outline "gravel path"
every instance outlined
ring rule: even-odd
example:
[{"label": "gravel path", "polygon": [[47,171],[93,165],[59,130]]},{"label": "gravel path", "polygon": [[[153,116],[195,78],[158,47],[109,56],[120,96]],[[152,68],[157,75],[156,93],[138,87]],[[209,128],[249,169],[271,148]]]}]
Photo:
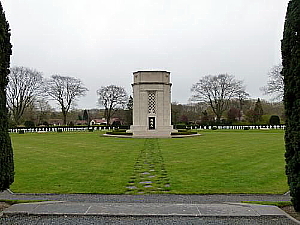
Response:
[{"label": "gravel path", "polygon": [[15,215],[8,217],[0,217],[0,224],[13,225],[44,225],[49,224],[66,225],[83,224],[81,225],[100,224],[120,224],[124,225],[131,224],[162,224],[166,225],[181,224],[193,224],[220,225],[218,224],[227,225],[270,225],[296,225],[297,223],[285,217],[259,217],[255,218],[251,217],[199,217],[201,218],[193,217],[125,217],[87,216],[21,216]]},{"label": "gravel path", "polygon": [[253,201],[290,201],[290,195],[269,195],[265,194],[261,195],[255,194],[247,194],[211,195],[180,195],[166,194],[144,195],[112,195],[90,194],[13,194],[6,191],[4,192],[0,192],[0,199],[21,200],[49,200],[62,201],[79,202],[102,203],[109,203],[107,202],[116,203],[174,203],[197,204],[204,204],[219,203],[230,202]]},{"label": "gravel path", "polygon": [[[0,217],[0,224],[17,225],[26,224],[30,225],[55,224],[65,225],[74,224],[155,224],[215,224],[246,225],[267,224],[273,225],[278,224],[291,225],[300,224],[286,217],[280,216],[239,217],[200,217],[164,216],[93,216],[66,216],[44,215],[4,215]],[[206,204],[230,202],[253,201],[289,201],[291,196],[285,195],[259,195],[241,194],[219,195],[176,195],[166,194],[144,195],[110,195],[88,194],[13,194],[7,191],[0,193],[0,199],[21,200],[49,200],[73,202],[106,203],[174,203],[197,204]]]},{"label": "gravel path", "polygon": [[79,224],[83,225],[98,224],[110,224],[127,225],[136,224],[145,225],[149,224],[178,225],[192,224],[209,225],[274,225],[296,225],[297,223],[284,217],[256,217],[258,218],[250,217],[199,217],[201,218],[193,217],[125,217],[118,217],[84,216],[21,216],[15,215],[8,217],[0,217],[0,224],[13,225],[46,225],[50,224],[53,225],[70,225]]}]

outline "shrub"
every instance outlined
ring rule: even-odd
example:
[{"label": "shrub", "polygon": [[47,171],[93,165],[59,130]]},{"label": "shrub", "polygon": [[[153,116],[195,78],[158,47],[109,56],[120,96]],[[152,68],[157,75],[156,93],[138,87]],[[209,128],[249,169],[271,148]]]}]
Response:
[{"label": "shrub", "polygon": [[175,128],[178,129],[186,129],[187,127],[187,126],[182,124],[179,124],[175,125]]},{"label": "shrub", "polygon": [[174,135],[188,135],[197,134],[197,132],[195,131],[190,131],[186,130],[188,131],[175,132],[171,134]]},{"label": "shrub", "polygon": [[35,125],[33,121],[25,121],[24,126],[27,127],[34,127]]},{"label": "shrub", "polygon": [[125,129],[126,130],[130,129],[130,126],[126,125],[123,125],[119,126],[119,129]]},{"label": "shrub", "polygon": [[25,133],[24,130],[19,130],[18,133],[20,134],[24,134]]},{"label": "shrub", "polygon": [[269,120],[270,125],[280,125],[280,120],[279,116],[276,115],[272,115]]},{"label": "shrub", "polygon": [[60,133],[62,132],[62,129],[58,129],[57,132]]},{"label": "shrub", "polygon": [[115,135],[132,135],[132,133],[126,133],[126,130],[124,129],[119,129],[121,130],[117,129],[116,130],[108,131],[107,130],[106,134]]},{"label": "shrub", "polygon": [[116,129],[112,132],[126,132],[126,129]]},{"label": "shrub", "polygon": [[232,125],[241,126],[247,126],[252,125],[250,122],[246,121],[235,121],[237,122],[233,122]]},{"label": "shrub", "polygon": [[186,132],[188,130],[184,129],[178,129],[178,132]]},{"label": "shrub", "polygon": [[132,135],[132,133],[120,132],[119,132],[115,131],[117,132],[113,132],[110,134],[115,135]]},{"label": "shrub", "polygon": [[178,132],[171,133],[171,135],[186,135],[197,134],[197,131],[193,131],[189,129],[179,129]]}]

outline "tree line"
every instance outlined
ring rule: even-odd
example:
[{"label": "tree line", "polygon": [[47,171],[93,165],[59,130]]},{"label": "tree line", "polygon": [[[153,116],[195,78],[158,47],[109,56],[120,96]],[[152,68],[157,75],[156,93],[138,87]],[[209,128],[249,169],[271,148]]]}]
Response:
[{"label": "tree line", "polygon": [[[87,124],[92,119],[105,117],[108,124],[111,120],[112,116],[120,118],[124,124],[129,125],[132,123],[132,113],[133,101],[132,97],[128,95],[123,87],[119,87],[115,85],[103,86],[97,90],[98,100],[99,105],[103,106],[104,110],[80,110],[73,108],[79,98],[85,95],[88,90],[80,79],[58,75],[53,75],[48,79],[44,79],[41,72],[25,67],[14,67],[10,69],[9,80],[7,87],[7,103],[11,118],[11,125],[25,125],[29,126],[40,125],[48,125],[50,120],[63,118],[63,124],[82,124],[83,113],[88,114]],[[172,124],[182,123],[189,124],[219,124],[246,123],[255,124],[259,123],[263,124],[268,123],[263,116],[275,114],[284,120],[282,102],[270,103],[265,101],[254,103],[254,100],[249,98],[242,81],[236,80],[233,75],[221,74],[216,76],[210,75],[204,77],[191,87],[192,94],[191,103],[186,105],[176,103],[172,103]],[[60,112],[56,112],[50,105],[48,100],[55,100],[61,109]],[[265,111],[256,106],[262,104]]]},{"label": "tree line", "polygon": [[[24,115],[29,111],[33,112],[34,107],[41,114],[42,114],[51,108],[47,100],[54,100],[60,108],[63,120],[63,124],[67,125],[68,122],[67,117],[70,111],[80,97],[84,96],[88,90],[80,79],[68,76],[62,76],[57,74],[53,75],[48,79],[43,78],[42,73],[33,69],[21,66],[11,67],[9,75],[9,81],[6,90],[7,100],[7,104],[12,121],[16,125],[21,125],[24,121]],[[109,122],[114,110],[119,107],[124,107],[128,100],[128,96],[124,88],[113,85],[110,85],[105,87],[103,86],[97,91],[99,104],[105,107],[105,117],[109,124]]]},{"label": "tree line", "polygon": [[[249,99],[244,100],[241,109],[240,107],[240,103],[238,100],[234,99],[228,102],[228,107],[223,113],[219,122],[217,122],[216,117],[211,107],[205,103],[199,103],[181,104],[173,102],[171,106],[172,116],[172,124],[186,124],[207,125],[277,125],[285,123],[284,107],[282,102],[269,102],[264,100],[256,99]],[[274,116],[276,118],[274,121]]]},{"label": "tree line", "polygon": [[[43,78],[42,73],[36,70],[21,66],[17,66],[10,69],[9,80],[6,90],[7,100],[7,104],[11,121],[11,125],[20,125],[27,121],[35,121],[30,125],[41,125],[47,123],[46,118],[57,114],[63,118],[63,124],[66,125],[71,122],[74,124],[74,115],[71,121],[68,117],[73,110],[77,100],[81,97],[85,95],[88,90],[80,79],[74,77],[62,76],[57,74],[53,75],[48,79]],[[191,100],[192,104],[184,105],[172,104],[172,123],[202,123],[200,124],[213,123],[220,124],[246,121],[253,124],[258,123],[262,123],[263,110],[253,106],[252,102],[242,81],[235,79],[234,75],[222,74],[217,75],[209,75],[205,76],[192,86],[191,90],[192,94]],[[97,91],[99,105],[104,106],[104,111],[103,116],[109,124],[113,115],[120,116],[126,125],[130,125],[132,112],[132,97],[129,97],[124,88],[114,85],[100,87]],[[54,112],[47,100],[54,100],[58,105],[60,109],[60,114]],[[269,94],[273,94],[271,87],[275,82],[269,84],[264,89],[265,93]],[[271,73],[281,74],[277,67],[273,67],[277,69]],[[260,98],[255,105],[260,105]],[[279,116],[283,118],[283,112]],[[33,120],[33,114],[37,119]]]}]

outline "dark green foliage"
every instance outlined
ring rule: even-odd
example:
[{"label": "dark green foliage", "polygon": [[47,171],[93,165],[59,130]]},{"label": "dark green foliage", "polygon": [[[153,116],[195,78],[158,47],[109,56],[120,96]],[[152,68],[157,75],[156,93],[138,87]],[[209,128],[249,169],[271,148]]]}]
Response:
[{"label": "dark green foliage", "polygon": [[259,122],[262,118],[263,112],[264,114],[261,102],[259,98],[258,99],[255,105],[254,112],[254,121],[255,123]]},{"label": "dark green foliage", "polygon": [[112,126],[116,126],[115,127],[117,126],[121,126],[121,122],[119,121],[113,121]]},{"label": "dark green foliage", "polygon": [[85,120],[88,124],[89,122],[89,116],[87,110],[84,110],[82,119]]},{"label": "dark green foliage", "polygon": [[25,121],[24,124],[25,127],[34,127],[35,125],[33,121]]},{"label": "dark green foliage", "polygon": [[280,125],[280,120],[279,116],[276,115],[272,115],[269,120],[270,125]]},{"label": "dark green foliage", "polygon": [[286,151],[285,155],[286,161],[286,173],[288,178],[288,182],[293,205],[296,211],[300,211],[300,0],[291,0],[288,5],[281,48],[282,54],[282,62],[283,68],[282,73],[284,77],[284,100],[286,120],[286,126],[285,141]]},{"label": "dark green foliage", "polygon": [[187,127],[187,126],[182,124],[178,124],[174,126],[176,130],[177,129],[186,129]]},{"label": "dark green foliage", "polygon": [[130,126],[124,125],[118,126],[119,129],[127,130],[130,129]]},{"label": "dark green foliage", "polygon": [[175,133],[175,132],[171,134],[174,135],[188,135],[197,134],[197,131],[187,130],[188,129],[184,130],[177,130],[179,131]]},{"label": "dark green foliage", "polygon": [[0,1],[0,191],[8,189],[14,180],[14,173],[13,152],[10,138],[8,132],[8,112],[6,106],[6,93],[5,89],[7,85],[8,81],[8,77],[10,64],[10,56],[12,52],[11,49],[12,47],[10,41],[10,31],[8,21],[7,23],[3,9]]},{"label": "dark green foliage", "polygon": [[106,134],[115,135],[132,135],[132,133],[126,133],[126,130],[124,129],[117,129],[115,130],[107,131]]},{"label": "dark green foliage", "polygon": [[133,124],[133,98],[131,95],[128,100],[127,107],[127,109],[125,111],[125,118],[124,125],[125,123],[128,127]]}]

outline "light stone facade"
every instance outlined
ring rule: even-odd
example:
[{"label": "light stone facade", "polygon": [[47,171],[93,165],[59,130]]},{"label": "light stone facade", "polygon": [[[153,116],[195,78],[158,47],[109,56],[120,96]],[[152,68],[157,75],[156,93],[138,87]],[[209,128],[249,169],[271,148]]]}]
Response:
[{"label": "light stone facade", "polygon": [[171,93],[170,72],[164,71],[139,71],[133,73],[134,79],[132,86],[133,88],[133,124],[130,129],[133,134],[133,137],[171,137],[171,132],[173,131],[173,127],[171,124]]}]

